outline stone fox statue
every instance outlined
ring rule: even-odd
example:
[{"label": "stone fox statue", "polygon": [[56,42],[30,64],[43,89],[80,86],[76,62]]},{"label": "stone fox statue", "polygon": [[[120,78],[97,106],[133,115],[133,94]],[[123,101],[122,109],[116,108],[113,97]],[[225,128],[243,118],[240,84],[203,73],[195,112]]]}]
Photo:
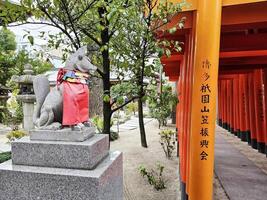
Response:
[{"label": "stone fox statue", "polygon": [[88,106],[88,88],[87,81],[89,77],[89,73],[94,73],[98,68],[91,64],[90,60],[87,56],[87,47],[82,47],[69,57],[64,68],[60,70],[58,75],[57,86],[51,89],[47,77],[43,75],[37,75],[33,81],[33,85],[37,104],[34,112],[33,121],[36,127],[42,129],[59,129],[63,126],[70,126],[75,130],[81,130],[84,125],[89,125]]}]

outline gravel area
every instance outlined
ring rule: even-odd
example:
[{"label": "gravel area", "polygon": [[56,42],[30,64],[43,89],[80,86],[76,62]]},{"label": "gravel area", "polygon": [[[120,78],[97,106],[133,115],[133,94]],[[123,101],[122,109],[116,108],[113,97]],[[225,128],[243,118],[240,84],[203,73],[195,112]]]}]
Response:
[{"label": "gravel area", "polygon": [[[140,140],[139,130],[137,129],[128,131],[124,131],[120,132],[120,139],[111,143],[111,150],[119,150],[123,152],[124,162],[124,200],[178,200],[180,199],[178,167],[179,167],[178,160],[174,152],[174,158],[171,160],[166,159],[166,158],[159,142],[159,131],[157,122],[154,120],[146,124],[147,143],[149,147],[146,149],[141,147]],[[147,182],[144,178],[142,178],[138,171],[139,164],[144,164],[147,168],[154,168],[157,162],[159,162],[165,166],[164,172],[164,176],[167,181],[167,188],[161,191],[157,191],[150,185]],[[214,185],[214,200],[229,200],[223,189],[218,179],[215,176]],[[170,128],[174,129],[176,127],[172,126]]]}]

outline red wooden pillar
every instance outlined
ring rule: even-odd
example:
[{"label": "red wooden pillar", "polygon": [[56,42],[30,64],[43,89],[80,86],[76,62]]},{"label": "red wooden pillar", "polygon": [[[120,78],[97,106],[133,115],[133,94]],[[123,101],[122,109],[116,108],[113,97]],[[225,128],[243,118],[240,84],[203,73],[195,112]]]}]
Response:
[{"label": "red wooden pillar", "polygon": [[221,80],[218,80],[218,102],[217,100],[218,104],[218,111],[217,109],[218,115],[218,125],[221,126],[222,126],[222,115],[221,117],[222,113],[222,108],[221,103],[222,105],[221,98],[221,86],[222,88]]},{"label": "red wooden pillar", "polygon": [[226,87],[226,81],[224,80],[222,80],[222,98],[223,96],[222,101],[223,106],[222,115],[222,127],[225,129],[227,125],[227,106],[226,108],[227,103],[226,100],[227,102]]},{"label": "red wooden pillar", "polygon": [[183,148],[184,154],[182,179],[182,183],[185,186],[182,191],[183,195],[182,199],[186,199],[187,197],[186,189],[188,185],[187,180],[187,171],[188,171],[187,167],[188,155],[189,157],[188,150],[189,131],[188,114],[189,116],[188,107],[188,83],[189,64],[190,59],[189,56],[189,50],[188,35],[186,35],[186,43],[184,56],[185,62],[185,70],[183,71],[184,81],[184,129],[184,141]]},{"label": "red wooden pillar", "polygon": [[187,104],[188,108],[188,129],[187,150],[187,155],[186,170],[187,168],[186,175],[186,191],[187,197],[186,195],[187,199],[189,195],[189,185],[190,180],[189,176],[190,168],[190,147],[191,127],[191,118],[192,112],[191,114],[192,108],[192,96],[193,76],[193,72],[194,60],[195,34],[195,30],[192,30],[189,35],[188,38],[188,44],[189,42],[188,51],[189,60],[188,65],[188,72],[187,76],[188,100]]},{"label": "red wooden pillar", "polygon": [[230,126],[230,131],[233,135],[234,133],[234,102],[233,87],[233,79],[231,79],[230,82],[230,118],[231,116],[230,121],[231,119]]},{"label": "red wooden pillar", "polygon": [[244,95],[245,111],[245,130],[246,128],[245,135],[246,137],[244,141],[247,141],[249,145],[251,141],[250,140],[250,127],[249,118],[250,120],[249,113],[249,99],[248,82],[248,74],[245,74],[244,77]]},{"label": "red wooden pillar", "polygon": [[[181,105],[179,102],[176,107],[176,122],[177,138],[177,157],[181,156],[180,155],[179,146],[180,139],[179,136],[180,134],[179,135],[180,128],[179,130],[180,124],[180,117],[181,109]],[[180,97],[181,99],[180,95],[181,87],[180,75],[177,82],[177,96],[180,102]]]},{"label": "red wooden pillar", "polygon": [[264,76],[263,82],[264,80],[264,110],[265,116],[264,114],[265,119],[264,117],[265,121],[265,152],[267,157],[267,66],[264,70],[264,74],[263,78]]},{"label": "red wooden pillar", "polygon": [[245,94],[244,79],[244,75],[242,74],[240,75],[239,76],[239,110],[240,126],[240,132],[238,133],[238,137],[241,138],[242,141],[245,141],[246,135],[245,118]]},{"label": "red wooden pillar", "polygon": [[225,129],[229,131],[230,123],[230,81],[228,80],[226,80],[226,122]]},{"label": "red wooden pillar", "polygon": [[237,92],[236,85],[237,87],[236,82],[236,75],[235,78],[233,80],[233,97],[234,95],[233,102],[233,107],[234,119],[234,123],[233,130],[234,128],[233,132],[236,136],[237,134],[237,128],[238,130],[237,125],[237,107],[236,98],[237,100],[236,95]]},{"label": "red wooden pillar", "polygon": [[256,122],[257,141],[257,148],[259,152],[264,153],[265,151],[265,142],[264,129],[265,125],[264,122],[263,103],[263,73],[261,69],[259,70],[255,70],[254,73],[254,94],[255,104]]},{"label": "red wooden pillar", "polygon": [[252,73],[251,72],[248,76],[248,84],[249,102],[249,120],[250,130],[249,135],[251,143],[249,144],[253,147],[251,148],[257,149],[257,136],[255,120],[256,120],[255,105],[254,88],[254,74]]},{"label": "red wooden pillar", "polygon": [[238,136],[240,135],[240,106],[239,108],[240,103],[239,98],[240,98],[239,85],[239,75],[237,75],[235,81],[235,98],[236,96],[235,100],[236,116],[236,126],[235,135]]}]

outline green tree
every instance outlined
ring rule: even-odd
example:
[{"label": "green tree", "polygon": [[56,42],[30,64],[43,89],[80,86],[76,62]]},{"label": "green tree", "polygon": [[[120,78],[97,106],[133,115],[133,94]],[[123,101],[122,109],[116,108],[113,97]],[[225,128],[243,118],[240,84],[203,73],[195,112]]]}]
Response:
[{"label": "green tree", "polygon": [[[52,1],[48,0],[34,0],[30,1],[26,0],[21,0],[21,7],[12,7],[12,5],[6,5],[6,9],[2,11],[0,19],[4,24],[15,20],[20,21],[22,25],[26,23],[35,24],[46,24],[57,28],[62,32],[55,35],[50,35],[50,46],[58,47],[63,44],[67,45],[66,52],[67,53],[84,45],[89,45],[95,47],[96,52],[92,59],[95,64],[99,66],[97,71],[99,76],[103,81],[103,91],[104,89],[103,103],[104,133],[109,134],[111,117],[115,110],[111,109],[112,105],[110,92],[111,86],[110,81],[111,59],[112,40],[120,29],[120,20],[129,17],[127,10],[131,6],[131,2],[127,0],[62,0],[56,0]],[[28,12],[37,19],[43,20],[39,22],[29,22],[25,17]]]},{"label": "green tree", "polygon": [[[50,45],[56,48],[63,45],[67,46],[64,50],[68,53],[84,45],[90,46],[93,63],[98,66],[98,75],[103,81],[103,103],[104,133],[109,134],[111,118],[112,114],[135,99],[139,98],[139,113],[141,113],[139,119],[141,131],[142,146],[147,146],[144,135],[144,125],[142,117],[142,98],[145,94],[144,89],[144,77],[145,73],[150,71],[146,65],[148,57],[158,51],[154,46],[158,47],[163,44],[157,44],[154,33],[159,28],[169,22],[172,16],[180,10],[180,6],[167,3],[167,8],[164,1],[158,7],[157,0],[145,0],[143,1],[137,0],[56,0],[52,1],[48,0],[22,0],[20,8],[9,6],[1,13],[0,20],[5,23],[16,20],[23,24],[27,23],[34,24],[44,24],[58,28],[61,32],[55,35],[48,35],[50,39]],[[126,101],[122,101],[122,95],[115,98],[111,97],[111,92],[110,73],[113,66],[117,68],[122,64],[123,72],[127,71],[127,62],[131,66],[130,70],[135,72],[135,80],[131,83],[138,89],[135,95],[134,91]],[[27,21],[26,16],[30,14],[41,21]],[[126,55],[131,58],[132,56],[135,58],[122,60],[124,51],[127,51]],[[141,49],[135,54],[130,54],[137,49]],[[166,54],[170,54],[170,50],[168,50]],[[27,37],[32,40],[33,37]],[[134,38],[129,41],[128,38]]]},{"label": "green tree", "polygon": [[15,36],[12,32],[5,28],[1,28],[0,31],[0,84],[5,85],[7,81],[12,75],[10,71],[12,67],[15,63],[15,58],[14,60],[16,47]]},{"label": "green tree", "polygon": [[13,32],[5,28],[2,28],[0,31],[0,49],[1,53],[2,51],[6,52],[15,51],[16,49],[16,45],[17,45],[15,40],[15,36]]},{"label": "green tree", "polygon": [[[150,82],[155,82],[156,76],[160,71],[161,65],[159,65],[159,58],[163,55],[170,56],[172,52],[182,50],[180,41],[169,41],[165,39],[164,35],[175,33],[178,28],[182,28],[184,23],[184,17],[172,27],[168,29],[164,26],[168,24],[177,13],[181,11],[182,7],[187,4],[183,1],[180,3],[175,4],[165,0],[160,1],[156,0],[150,0],[138,1],[134,1],[135,6],[130,11],[131,17],[122,20],[123,26],[122,25],[123,30],[117,37],[117,44],[115,46],[117,52],[119,52],[118,67],[125,71],[131,71],[131,83],[137,87],[137,93],[135,94],[138,98],[138,109],[139,123],[141,139],[141,143],[143,147],[147,147],[146,137],[143,116],[143,103],[146,98],[145,97],[147,93],[147,85],[144,80],[146,79]],[[153,63],[150,62],[151,58],[156,58]],[[159,37],[155,37],[157,33]]]},{"label": "green tree", "polygon": [[152,117],[158,120],[159,124],[159,128],[162,126],[166,126],[167,124],[167,119],[171,114],[172,108],[174,105],[175,107],[178,102],[178,100],[175,94],[172,93],[172,89],[171,86],[167,85],[163,85],[162,87],[162,91],[161,93],[157,93],[157,88],[153,87],[155,86],[152,87],[148,98],[149,106],[150,113]]},{"label": "green tree", "polygon": [[19,75],[23,74],[24,66],[26,64],[31,64],[35,73],[36,74],[40,74],[45,72],[51,69],[51,64],[42,60],[37,58],[37,59],[30,58],[29,54],[25,51],[21,51],[17,53],[15,52],[16,48],[16,45],[15,36],[13,32],[5,28],[1,28],[3,29],[0,29],[0,84],[5,85],[7,84],[13,75]]}]

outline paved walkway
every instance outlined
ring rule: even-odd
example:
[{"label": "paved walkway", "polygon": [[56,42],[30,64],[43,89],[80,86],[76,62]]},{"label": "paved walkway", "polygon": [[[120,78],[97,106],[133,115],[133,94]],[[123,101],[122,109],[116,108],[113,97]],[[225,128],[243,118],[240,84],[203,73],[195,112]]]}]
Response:
[{"label": "paved walkway", "polygon": [[[119,125],[119,130],[122,131],[133,130],[139,128],[139,121],[138,117],[132,116],[130,120],[128,120],[124,123]],[[147,123],[152,121],[154,119],[150,118],[144,118],[144,124],[148,124]],[[112,126],[112,130],[117,131],[117,124],[115,124]]]},{"label": "paved walkway", "polygon": [[8,140],[6,137],[6,134],[11,130],[1,125],[0,126],[0,153],[2,152],[6,152],[11,150],[10,144],[7,144]]},{"label": "paved walkway", "polygon": [[[252,154],[259,157],[258,159],[264,159],[258,152],[252,149],[245,143],[241,145],[236,146],[235,143],[242,143],[239,139],[232,136],[225,130],[217,126],[216,134],[215,155],[215,171],[219,179],[223,186],[226,193],[231,200],[260,200],[267,199],[267,175],[259,165],[259,167],[252,161],[247,158]],[[244,153],[243,148],[249,149],[252,152]]]}]

